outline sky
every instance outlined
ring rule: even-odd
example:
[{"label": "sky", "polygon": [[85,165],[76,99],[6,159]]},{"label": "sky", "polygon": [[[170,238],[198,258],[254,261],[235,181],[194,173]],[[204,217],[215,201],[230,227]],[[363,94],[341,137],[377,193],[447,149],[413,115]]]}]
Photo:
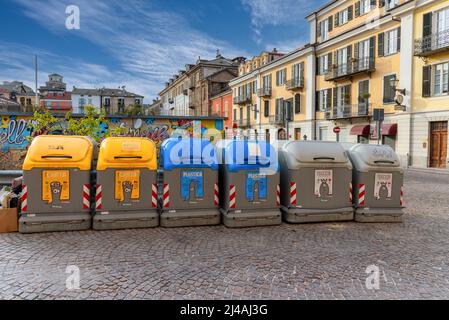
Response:
[{"label": "sky", "polygon": [[[79,88],[115,88],[126,86],[127,90],[144,96],[147,103],[156,97],[170,77],[185,68],[186,63],[195,63],[198,58],[213,59],[218,48],[222,55],[229,58],[240,56],[250,58],[265,50],[276,48],[282,52],[288,52],[309,42],[309,28],[305,16],[326,2],[326,0],[132,0],[0,0],[0,81],[22,81],[34,89],[34,55],[38,56],[39,74],[39,85],[43,85],[51,73],[61,73],[70,91],[74,85]],[[70,4],[79,7],[80,19],[79,29],[66,28],[66,20],[73,11],[65,12]]]}]

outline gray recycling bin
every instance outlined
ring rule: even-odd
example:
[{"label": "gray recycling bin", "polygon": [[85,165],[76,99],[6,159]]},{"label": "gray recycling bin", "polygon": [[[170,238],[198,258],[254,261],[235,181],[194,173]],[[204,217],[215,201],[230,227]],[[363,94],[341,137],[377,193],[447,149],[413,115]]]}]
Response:
[{"label": "gray recycling bin", "polygon": [[220,163],[220,204],[224,225],[228,227],[250,227],[255,226],[278,225],[282,223],[281,214],[279,207],[280,203],[279,168],[276,150],[272,145],[264,141],[232,140],[222,140],[217,145]]},{"label": "gray recycling bin", "polygon": [[348,150],[348,154],[353,164],[354,168],[353,180],[354,184],[355,220],[359,222],[401,222],[403,214],[403,170],[400,165],[400,162],[395,152],[390,146],[382,145],[376,145],[358,144]]},{"label": "gray recycling bin", "polygon": [[163,172],[163,179],[160,222],[162,227],[175,227],[209,225],[216,225],[220,224],[221,220],[219,205],[218,164],[215,146],[209,140],[192,138],[182,139],[171,138],[164,141],[161,147],[161,156]]},{"label": "gray recycling bin", "polygon": [[284,145],[279,154],[281,169],[281,208],[284,220],[290,223],[322,222],[329,221],[344,221],[353,220],[352,187],[352,165],[341,145],[335,142],[305,141],[291,141]]},{"label": "gray recycling bin", "polygon": [[105,139],[101,145],[97,165],[97,175],[95,201],[95,214],[93,220],[93,229],[100,230],[155,227],[159,225],[159,220],[157,190],[157,150],[154,142],[146,138],[126,137],[114,137]]},{"label": "gray recycling bin", "polygon": [[94,145],[90,138],[77,136],[39,136],[34,138],[28,150],[23,166],[23,187],[21,199],[21,212],[19,222],[19,232],[26,233],[83,230],[91,229],[90,194],[91,189],[90,174]]}]

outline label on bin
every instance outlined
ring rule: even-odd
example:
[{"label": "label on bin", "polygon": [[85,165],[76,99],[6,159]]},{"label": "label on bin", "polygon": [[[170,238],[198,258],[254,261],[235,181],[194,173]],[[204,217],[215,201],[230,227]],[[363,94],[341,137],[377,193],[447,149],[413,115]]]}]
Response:
[{"label": "label on bin", "polygon": [[132,200],[139,199],[140,195],[140,170],[118,170],[115,174],[115,199],[119,201],[128,203]]},{"label": "label on bin", "polygon": [[376,173],[375,176],[374,194],[374,198],[377,200],[383,199],[387,199],[392,197],[392,188],[393,174],[389,173]]},{"label": "label on bin", "polygon": [[204,179],[202,170],[190,170],[186,171],[181,171],[181,194],[183,201],[191,201],[195,199],[199,200],[204,198],[204,182],[203,184]]},{"label": "label on bin", "polygon": [[265,174],[255,173],[248,173],[247,177],[246,186],[246,199],[250,202],[255,202],[256,198],[255,194],[259,195],[258,196],[258,200],[266,201],[267,197],[267,177]]},{"label": "label on bin", "polygon": [[325,198],[333,195],[333,170],[315,170],[315,188],[314,192],[315,196],[319,197],[320,198]]},{"label": "label on bin", "polygon": [[121,147],[121,151],[124,151],[137,152],[141,151],[141,143],[138,141],[123,141]]},{"label": "label on bin", "polygon": [[70,174],[69,170],[46,170],[42,172],[42,200],[47,202],[49,204],[56,204],[61,202],[70,200]]}]

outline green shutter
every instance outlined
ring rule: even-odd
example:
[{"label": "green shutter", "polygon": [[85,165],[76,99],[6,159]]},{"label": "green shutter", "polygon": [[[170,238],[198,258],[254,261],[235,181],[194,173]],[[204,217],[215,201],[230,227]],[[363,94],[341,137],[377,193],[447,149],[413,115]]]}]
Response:
[{"label": "green shutter", "polygon": [[348,21],[351,21],[353,18],[353,6],[351,6],[353,5],[349,6],[347,10],[348,10]]},{"label": "green shutter", "polygon": [[430,12],[423,15],[423,37],[426,37],[431,35],[432,33],[432,12]]},{"label": "green shutter", "polygon": [[359,1],[355,3],[355,17],[359,17],[360,15],[360,1]]},{"label": "green shutter", "polygon": [[430,66],[424,66],[423,69],[423,79],[422,96],[425,97],[430,97],[431,95],[431,71],[432,67]]},{"label": "green shutter", "polygon": [[397,38],[397,49],[399,53],[401,49],[401,27],[399,27],[397,33],[398,37]]},{"label": "green shutter", "polygon": [[328,21],[328,30],[330,33],[333,29],[333,16],[331,16],[333,15],[329,16]]},{"label": "green shutter", "polygon": [[384,33],[380,33],[379,35],[378,33],[378,55],[379,57],[383,57],[384,55],[384,41],[385,35]]}]

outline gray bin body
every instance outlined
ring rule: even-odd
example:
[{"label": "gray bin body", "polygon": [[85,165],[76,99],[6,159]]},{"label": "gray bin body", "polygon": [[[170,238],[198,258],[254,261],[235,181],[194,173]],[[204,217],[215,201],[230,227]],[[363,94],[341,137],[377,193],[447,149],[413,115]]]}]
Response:
[{"label": "gray bin body", "polygon": [[[164,171],[163,176],[163,184],[169,186],[169,206],[165,208],[162,200],[161,217],[161,226],[166,227],[203,226],[208,225],[219,225],[221,221],[219,208],[215,201],[215,186],[218,185],[218,170],[214,170],[210,168],[178,168]],[[202,178],[200,180],[196,179],[185,179],[183,186],[183,175],[188,176],[191,174],[201,174]]]},{"label": "gray bin body", "polygon": [[354,214],[351,196],[352,166],[343,149],[338,143],[329,142],[301,141],[292,141],[285,145],[279,153],[281,169],[281,208],[284,220],[290,223],[324,222],[329,221],[348,221],[353,220]]},{"label": "gray bin body", "polygon": [[[157,227],[159,224],[159,214],[157,209],[152,206],[152,185],[157,182],[157,171],[142,168],[138,169],[135,168],[121,169],[108,168],[97,172],[97,187],[101,184],[101,209],[96,210],[93,221],[93,229],[98,230],[107,230],[120,229]],[[139,188],[140,194],[138,199],[131,199],[131,193],[124,190],[124,201],[115,200],[115,175],[117,170],[140,170],[140,176]]]},{"label": "gray bin body", "polygon": [[[280,180],[280,173],[266,174],[266,197],[262,199],[259,195],[261,186],[254,186],[252,192],[252,198],[248,199],[247,194],[248,176],[259,173],[258,169],[251,170],[231,171],[224,165],[220,165],[220,198],[221,210],[223,217],[223,224],[228,227],[234,228],[239,227],[252,227],[257,226],[280,225],[282,221],[281,214],[277,200],[277,190]],[[235,208],[231,208],[230,203],[230,193],[232,184],[235,188]]]},{"label": "gray bin body", "polygon": [[359,222],[401,222],[403,214],[403,170],[400,165],[399,159],[391,147],[384,145],[367,145],[362,144],[354,146],[347,151],[354,167],[353,179],[354,183],[355,220]]},{"label": "gray bin body", "polygon": [[70,199],[66,201],[60,201],[59,195],[61,191],[56,187],[52,189],[52,203],[42,200],[42,181],[43,171],[49,170],[54,171],[59,170],[54,168],[35,168],[23,171],[23,185],[27,185],[27,208],[26,212],[21,214],[19,221],[19,233],[34,233],[64,231],[86,230],[91,228],[91,220],[90,208],[84,208],[83,203],[83,189],[85,185],[90,185],[90,171],[66,168],[60,170],[68,170],[70,175]]}]

